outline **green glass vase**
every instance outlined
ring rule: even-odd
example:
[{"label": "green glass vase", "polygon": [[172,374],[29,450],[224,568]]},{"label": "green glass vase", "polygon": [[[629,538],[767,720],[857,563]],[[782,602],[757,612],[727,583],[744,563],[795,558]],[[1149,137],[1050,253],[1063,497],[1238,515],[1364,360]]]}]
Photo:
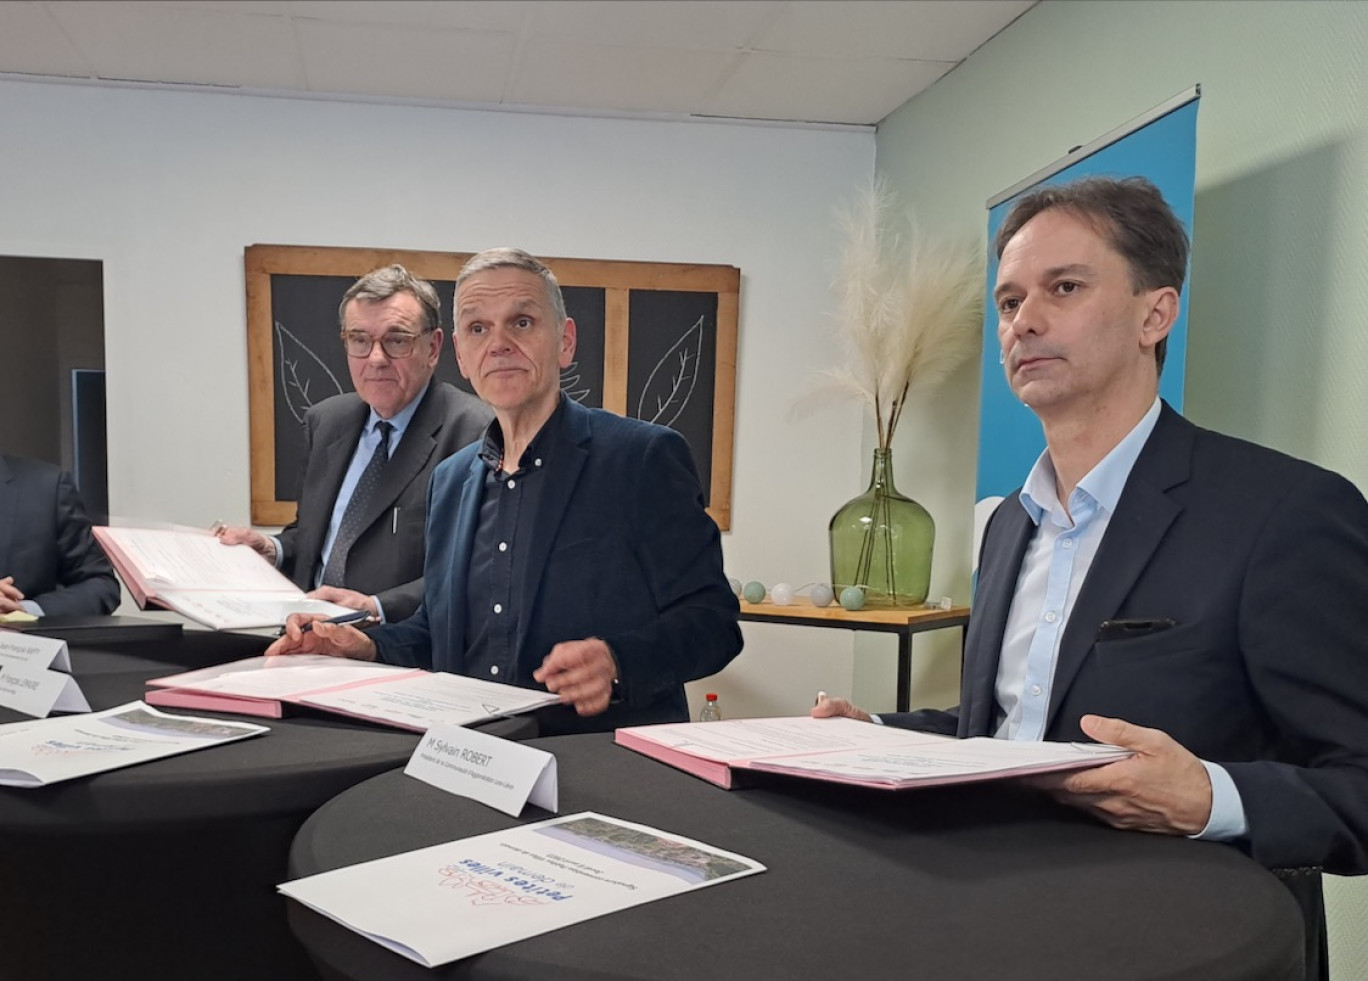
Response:
[{"label": "green glass vase", "polygon": [[898,492],[894,484],[891,450],[875,450],[869,489],[840,507],[829,523],[831,579],[836,596],[846,587],[859,586],[865,590],[865,606],[917,606],[923,604],[928,594],[935,533],[933,518],[922,505]]}]

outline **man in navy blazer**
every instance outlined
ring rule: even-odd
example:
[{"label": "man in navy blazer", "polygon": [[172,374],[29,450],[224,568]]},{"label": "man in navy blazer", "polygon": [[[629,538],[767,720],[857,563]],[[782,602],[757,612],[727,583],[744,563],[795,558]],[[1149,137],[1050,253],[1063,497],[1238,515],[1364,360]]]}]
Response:
[{"label": "man in navy blazer", "polygon": [[110,563],[93,536],[90,523],[71,476],[52,464],[0,453],[0,613],[22,611],[41,616],[109,615],[119,604],[120,588]]},{"label": "man in navy blazer", "polygon": [[270,652],[322,652],[429,668],[558,693],[562,704],[538,714],[542,733],[554,734],[687,719],[683,683],[718,672],[739,652],[738,604],[723,573],[720,534],[706,512],[687,442],[670,429],[580,406],[560,393],[560,370],[574,360],[575,332],[554,277],[540,261],[518,250],[494,249],[471,258],[457,280],[455,342],[459,368],[496,414],[483,439],[438,466],[429,493],[423,604],[411,619],[362,633],[351,626],[317,624],[306,634],[295,617]]},{"label": "man in navy blazer", "polygon": [[[1193,426],[1156,397],[1164,341],[1176,316],[1188,248],[1183,228],[1148,181],[1094,179],[1030,194],[1008,216],[997,239],[999,336],[1008,383],[1042,420],[1048,446],[1021,490],[1000,504],[985,528],[958,708],[880,717],[887,723],[969,736],[1061,740],[1093,739],[1134,749],[1134,758],[1089,770],[1035,779],[1035,783],[1114,826],[1230,842],[1269,868],[1299,870],[1289,883],[1308,916],[1307,977],[1325,977],[1324,926],[1318,872],[1368,873],[1368,503],[1348,480],[1306,462]],[[870,717],[839,698],[815,706],[813,714]]]}]

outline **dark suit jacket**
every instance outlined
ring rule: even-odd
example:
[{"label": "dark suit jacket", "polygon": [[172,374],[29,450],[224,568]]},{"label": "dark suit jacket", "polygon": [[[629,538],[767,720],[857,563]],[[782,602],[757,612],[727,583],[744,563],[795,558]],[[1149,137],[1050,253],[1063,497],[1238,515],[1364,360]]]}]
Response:
[{"label": "dark suit jacket", "polygon": [[[422,597],[423,537],[428,482],[436,464],[481,436],[493,413],[483,402],[451,385],[433,380],[386,466],[381,482],[369,504],[366,527],[349,551],[345,586],[379,598],[388,621],[406,618],[416,609]],[[304,590],[311,590],[336,499],[370,409],[354,392],[328,398],[311,408],[305,417],[306,459],[296,520],[281,532],[282,571]]]},{"label": "dark suit jacket", "polygon": [[0,454],[0,577],[11,576],[27,600],[35,601],[47,616],[105,615],[119,606],[120,588],[110,563],[93,536],[89,521],[70,474],[48,463]]},{"label": "dark suit jacket", "polygon": [[[1322,867],[1338,874],[1368,873],[1368,505],[1356,488],[1340,476],[1268,449],[1197,428],[1165,406],[1128,480],[1061,640],[1045,736],[1053,741],[1082,739],[1079,718],[1093,712],[1164,730],[1198,756],[1227,768],[1239,791],[1250,825],[1246,851],[1268,868]],[[991,734],[998,721],[994,688],[1001,643],[1021,564],[1034,528],[1014,493],[994,512],[984,533],[977,592],[966,644],[960,707],[952,712],[883,716],[889,723],[955,730],[961,736]],[[1172,617],[1178,626],[1140,638],[1096,642],[1099,625],[1106,619]]]},{"label": "dark suit jacket", "polygon": [[[621,726],[688,719],[683,683],[718,672],[742,649],[737,602],[724,575],[719,531],[704,510],[699,484],[686,441],[674,431],[566,402],[555,448],[556,481],[545,490],[529,536],[533,547],[521,608],[529,612],[519,622],[517,677],[497,679],[528,688],[541,688],[531,677],[555,643],[598,636],[612,648],[620,668],[619,698],[603,715],[581,719],[566,705],[543,711],[540,717],[542,732],[605,731]],[[424,602],[412,619],[370,631],[382,660],[462,674],[466,629],[466,576],[478,520],[486,470],[472,445],[437,467],[430,492]]]}]

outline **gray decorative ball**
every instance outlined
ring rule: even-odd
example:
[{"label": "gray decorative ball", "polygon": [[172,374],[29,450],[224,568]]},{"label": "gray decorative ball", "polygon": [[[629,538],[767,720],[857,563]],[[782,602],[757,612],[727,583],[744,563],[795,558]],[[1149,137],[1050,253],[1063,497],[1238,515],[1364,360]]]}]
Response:
[{"label": "gray decorative ball", "polygon": [[848,611],[857,611],[863,608],[865,601],[865,596],[863,588],[856,586],[849,586],[842,590],[840,597],[840,605]]},{"label": "gray decorative ball", "polygon": [[830,584],[824,583],[818,583],[811,588],[810,595],[810,600],[813,605],[817,607],[829,607],[834,600],[834,592]]},{"label": "gray decorative ball", "polygon": [[729,577],[728,581],[732,592],[735,596],[740,597],[742,592],[743,585],[740,580],[734,577]]},{"label": "gray decorative ball", "polygon": [[777,583],[770,591],[771,600],[775,605],[784,606],[790,605],[793,601],[794,597],[794,591],[792,586],[787,583]]}]

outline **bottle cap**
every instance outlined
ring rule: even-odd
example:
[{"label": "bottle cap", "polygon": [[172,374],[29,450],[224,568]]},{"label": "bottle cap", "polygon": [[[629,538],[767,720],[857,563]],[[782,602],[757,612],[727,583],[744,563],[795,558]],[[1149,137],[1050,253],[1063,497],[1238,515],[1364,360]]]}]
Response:
[{"label": "bottle cap", "polygon": [[719,696],[715,693],[707,693],[704,698],[708,701],[716,701]]}]

